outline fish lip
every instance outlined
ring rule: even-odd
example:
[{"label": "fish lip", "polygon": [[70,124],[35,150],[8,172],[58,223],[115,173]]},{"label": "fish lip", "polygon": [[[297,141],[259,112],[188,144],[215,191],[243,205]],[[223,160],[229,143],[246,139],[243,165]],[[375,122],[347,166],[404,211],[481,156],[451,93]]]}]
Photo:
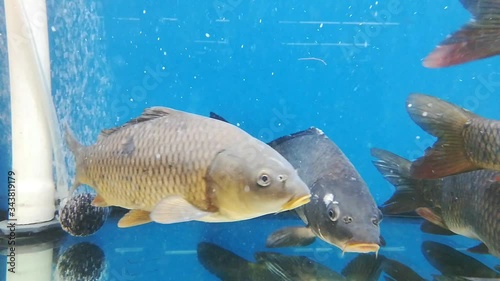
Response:
[{"label": "fish lip", "polygon": [[310,202],[310,200],[311,194],[307,194],[299,197],[293,197],[287,202],[283,205],[280,211],[285,211],[294,209]]},{"label": "fish lip", "polygon": [[376,243],[365,242],[353,241],[349,241],[344,245],[343,250],[343,252],[347,252],[366,253],[373,252],[377,253],[379,251],[380,247],[381,246]]}]

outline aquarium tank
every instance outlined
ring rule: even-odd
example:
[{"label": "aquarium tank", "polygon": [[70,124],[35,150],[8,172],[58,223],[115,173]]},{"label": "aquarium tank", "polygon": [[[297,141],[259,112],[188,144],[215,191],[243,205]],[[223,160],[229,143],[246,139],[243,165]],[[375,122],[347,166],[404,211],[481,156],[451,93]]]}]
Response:
[{"label": "aquarium tank", "polygon": [[413,1],[391,0],[330,1],[276,0],[107,1],[93,0],[2,0],[0,7],[0,215],[0,280],[17,280],[194,280],[255,281],[278,280],[500,280],[500,56],[500,0],[471,0]]}]

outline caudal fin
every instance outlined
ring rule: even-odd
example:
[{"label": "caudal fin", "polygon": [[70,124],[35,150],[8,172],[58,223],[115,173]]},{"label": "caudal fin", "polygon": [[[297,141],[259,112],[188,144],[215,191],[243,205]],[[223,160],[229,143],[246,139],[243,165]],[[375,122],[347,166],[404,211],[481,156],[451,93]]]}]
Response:
[{"label": "caudal fin", "polygon": [[461,134],[469,119],[477,117],[476,115],[459,107],[447,102],[431,96],[420,94],[411,94],[407,100],[407,110],[412,120],[424,130],[430,134],[438,138],[432,147],[427,149],[424,156],[414,161],[411,167],[411,176],[417,178],[434,179],[478,169],[469,159],[466,153],[463,134]]},{"label": "caudal fin", "polygon": [[384,177],[388,181],[395,186],[396,190],[392,197],[384,203],[380,208],[384,214],[396,214],[410,212],[426,205],[423,195],[420,188],[423,184],[423,180],[411,178],[410,171],[411,162],[410,161],[388,151],[382,150],[383,149],[372,148],[371,153],[373,157],[378,158],[372,162],[377,169]]},{"label": "caudal fin", "polygon": [[463,6],[473,15],[474,20],[466,24],[459,30],[441,42],[423,61],[424,66],[430,68],[438,68],[451,66],[500,54],[500,0],[461,0]]}]

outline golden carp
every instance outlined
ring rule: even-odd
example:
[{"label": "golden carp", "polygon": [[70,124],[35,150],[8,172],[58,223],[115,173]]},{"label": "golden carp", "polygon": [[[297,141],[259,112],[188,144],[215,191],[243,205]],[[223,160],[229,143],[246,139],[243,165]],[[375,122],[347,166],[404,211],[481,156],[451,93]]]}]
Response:
[{"label": "golden carp", "polygon": [[166,224],[196,220],[207,222],[228,222],[248,219],[271,213],[293,209],[310,201],[310,193],[308,187],[299,177],[292,165],[276,151],[264,143],[254,138],[236,126],[210,118],[162,107],[152,107],[145,110],[142,115],[119,127],[103,131],[93,146],[81,146],[71,134],[67,132],[66,139],[76,159],[76,175],[74,189],[81,184],[87,184],[96,190],[97,195],[92,204],[98,206],[118,206],[131,210],[118,223],[118,227],[129,227],[153,221]]}]

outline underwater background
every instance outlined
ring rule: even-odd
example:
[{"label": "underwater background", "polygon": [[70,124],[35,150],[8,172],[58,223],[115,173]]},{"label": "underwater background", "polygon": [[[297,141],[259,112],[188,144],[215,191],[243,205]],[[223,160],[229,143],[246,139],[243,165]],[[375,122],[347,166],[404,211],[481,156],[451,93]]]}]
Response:
[{"label": "underwater background", "polygon": [[[68,123],[82,143],[92,144],[101,130],[122,124],[152,106],[165,106],[206,116],[212,110],[264,142],[313,126],[318,127],[341,148],[367,183],[377,204],[382,204],[395,190],[373,166],[369,148],[376,147],[386,149],[409,159],[418,158],[436,139],[421,130],[409,117],[404,103],[410,93],[419,92],[445,99],[487,118],[500,120],[500,57],[493,57],[447,68],[431,69],[422,66],[422,59],[444,38],[470,20],[471,16],[457,0],[439,1],[294,1],[193,0],[189,1],[51,1],[47,1],[52,76],[52,93],[61,123]],[[197,263],[196,246],[201,241],[213,242],[251,261],[255,251],[267,251],[304,255],[338,272],[358,254],[346,253],[319,240],[306,248],[265,249],[265,241],[268,234],[292,222],[268,216],[236,223],[214,224],[195,222],[170,225],[150,224],[128,229],[117,229],[117,217],[111,217],[102,229],[94,235],[86,238],[65,237],[59,248],[66,249],[76,243],[88,241],[101,247],[105,255],[107,280],[219,280]],[[439,241],[461,250],[476,245],[477,241],[457,236],[443,237],[422,233],[419,228],[420,219],[385,218],[380,227],[388,245],[380,249],[380,254],[408,265],[426,279],[438,273],[421,255],[420,244],[425,240]],[[9,86],[5,18],[2,0],[0,30],[0,173],[6,175],[11,163],[10,136]],[[499,263],[496,257],[467,253],[491,267]],[[6,202],[6,185],[0,185],[0,202]],[[303,225],[299,219],[291,221],[298,226]],[[2,256],[0,270],[6,267]],[[74,169],[71,158],[67,163]]]}]

